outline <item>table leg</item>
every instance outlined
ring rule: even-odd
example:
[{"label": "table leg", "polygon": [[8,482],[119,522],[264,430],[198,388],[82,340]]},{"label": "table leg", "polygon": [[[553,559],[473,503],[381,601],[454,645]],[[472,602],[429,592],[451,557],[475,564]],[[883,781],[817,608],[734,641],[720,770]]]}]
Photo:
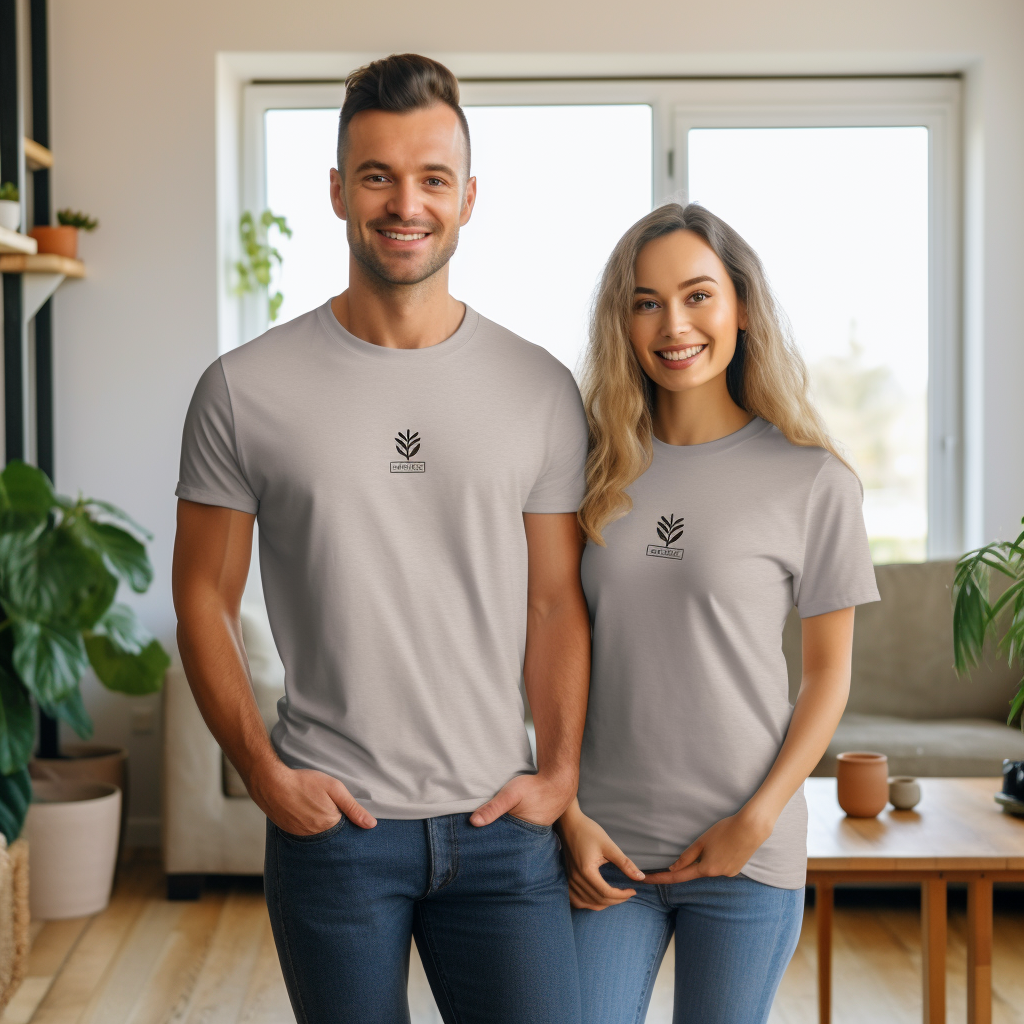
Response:
[{"label": "table leg", "polygon": [[991,879],[979,878],[968,882],[967,931],[967,949],[968,1024],[992,1024],[992,1009],[991,971],[993,932],[993,884]]},{"label": "table leg", "polygon": [[923,1024],[946,1024],[946,961],[947,939],[947,885],[945,879],[928,879],[921,882],[922,961],[923,973]]},{"label": "table leg", "polygon": [[834,892],[832,883],[819,881],[816,884],[816,901],[815,908],[817,932],[818,982],[819,1010],[819,1024],[830,1024],[831,1010],[831,987],[832,973],[831,968]]}]

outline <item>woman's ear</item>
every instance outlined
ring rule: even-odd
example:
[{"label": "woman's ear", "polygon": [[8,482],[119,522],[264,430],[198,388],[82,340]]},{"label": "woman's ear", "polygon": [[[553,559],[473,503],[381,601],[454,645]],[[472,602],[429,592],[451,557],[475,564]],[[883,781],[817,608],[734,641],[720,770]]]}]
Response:
[{"label": "woman's ear", "polygon": [[738,329],[745,331],[748,329],[748,325],[747,308],[745,302],[738,300]]}]

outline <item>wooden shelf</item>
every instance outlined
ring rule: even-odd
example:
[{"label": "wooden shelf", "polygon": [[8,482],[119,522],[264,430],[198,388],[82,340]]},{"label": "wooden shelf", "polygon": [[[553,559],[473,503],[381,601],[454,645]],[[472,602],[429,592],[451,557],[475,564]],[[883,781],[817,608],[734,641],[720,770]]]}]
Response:
[{"label": "wooden shelf", "polygon": [[0,253],[35,255],[37,251],[37,243],[35,239],[27,235],[0,227]]},{"label": "wooden shelf", "polygon": [[22,273],[59,274],[66,277],[81,278],[85,277],[85,266],[82,261],[54,254],[38,254],[34,255],[0,255],[0,273]]},{"label": "wooden shelf", "polygon": [[54,161],[53,154],[49,149],[25,136],[24,141],[24,149],[27,168],[32,171],[52,168]]}]

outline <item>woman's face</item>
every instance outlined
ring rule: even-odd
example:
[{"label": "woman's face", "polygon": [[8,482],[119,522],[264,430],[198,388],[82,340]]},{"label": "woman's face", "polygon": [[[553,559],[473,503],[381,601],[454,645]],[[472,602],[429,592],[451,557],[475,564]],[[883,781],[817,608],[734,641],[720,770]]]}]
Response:
[{"label": "woman's face", "polygon": [[691,231],[677,230],[647,243],[637,256],[634,293],[629,335],[642,368],[657,385],[671,391],[684,391],[702,386],[725,372],[734,355],[738,329],[746,329],[746,310],[723,263],[703,239]]}]

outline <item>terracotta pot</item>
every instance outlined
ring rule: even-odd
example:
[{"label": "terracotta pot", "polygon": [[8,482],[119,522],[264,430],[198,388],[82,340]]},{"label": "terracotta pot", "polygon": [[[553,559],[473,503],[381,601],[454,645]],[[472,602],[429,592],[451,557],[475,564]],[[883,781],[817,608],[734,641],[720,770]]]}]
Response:
[{"label": "terracotta pot", "polygon": [[37,226],[28,233],[37,240],[39,253],[46,253],[59,255],[71,258],[77,258],[78,234],[78,229],[74,227],[63,225],[55,226]]},{"label": "terracotta pot", "polygon": [[845,752],[838,755],[837,781],[838,801],[842,809],[851,817],[873,818],[884,809],[889,798],[887,755],[870,752]]},{"label": "terracotta pot", "polygon": [[121,801],[121,792],[114,786],[106,783],[52,782],[34,781],[33,800],[26,819],[25,833],[29,846],[30,906],[32,919],[50,920],[87,916],[101,911],[109,902],[116,860]]},{"label": "terracotta pot", "polygon": [[122,792],[121,817],[119,831],[119,852],[123,849],[129,799],[128,755],[127,748],[91,743],[62,744],[62,758],[33,758],[29,765],[29,772],[32,779],[42,781],[67,781],[108,783],[115,786]]}]

